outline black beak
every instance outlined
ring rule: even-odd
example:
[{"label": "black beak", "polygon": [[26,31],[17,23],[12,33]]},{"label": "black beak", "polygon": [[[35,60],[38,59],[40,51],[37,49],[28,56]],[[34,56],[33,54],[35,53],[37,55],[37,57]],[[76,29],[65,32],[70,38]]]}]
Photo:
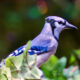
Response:
[{"label": "black beak", "polygon": [[66,24],[66,28],[68,28],[79,29],[77,27],[67,22]]}]

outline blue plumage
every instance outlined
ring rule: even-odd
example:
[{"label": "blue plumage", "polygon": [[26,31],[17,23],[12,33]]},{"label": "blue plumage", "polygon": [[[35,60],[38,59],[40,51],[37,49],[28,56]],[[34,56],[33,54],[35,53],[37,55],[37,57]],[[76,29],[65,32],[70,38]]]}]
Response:
[{"label": "blue plumage", "polygon": [[40,54],[48,51],[48,47],[36,46],[32,46],[29,52],[30,55],[36,54],[39,55]]},{"label": "blue plumage", "polygon": [[[32,46],[30,49],[30,51],[28,51],[30,55],[36,54],[39,55],[40,54],[48,51],[48,47],[36,46]],[[26,47],[22,46],[16,50],[9,55],[10,56],[17,56],[23,53],[25,49],[25,48]]]},{"label": "blue plumage", "polygon": [[18,48],[18,49],[12,52],[9,56],[17,56],[23,53],[25,49],[25,45]]}]

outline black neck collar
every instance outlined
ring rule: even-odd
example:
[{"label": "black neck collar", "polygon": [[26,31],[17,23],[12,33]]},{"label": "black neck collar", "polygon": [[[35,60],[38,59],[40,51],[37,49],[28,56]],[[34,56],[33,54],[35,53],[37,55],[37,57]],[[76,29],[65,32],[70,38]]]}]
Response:
[{"label": "black neck collar", "polygon": [[58,43],[59,39],[54,35],[54,37]]},{"label": "black neck collar", "polygon": [[56,27],[54,24],[55,20],[53,19],[48,20],[50,19],[46,19],[47,22],[50,23],[52,29],[53,35],[57,42],[58,42],[58,38],[55,36],[54,31]]},{"label": "black neck collar", "polygon": [[58,39],[55,35],[54,31],[56,27],[54,26],[52,26],[52,30],[54,38],[57,40],[58,43]]}]

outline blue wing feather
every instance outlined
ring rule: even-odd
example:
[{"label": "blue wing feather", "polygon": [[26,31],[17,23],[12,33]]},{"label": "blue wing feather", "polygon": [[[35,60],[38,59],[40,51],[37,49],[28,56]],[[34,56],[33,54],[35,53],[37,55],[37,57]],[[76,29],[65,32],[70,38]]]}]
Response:
[{"label": "blue wing feather", "polygon": [[12,52],[9,56],[17,56],[21,54],[22,54],[25,49],[25,45],[20,47],[19,48]]},{"label": "blue wing feather", "polygon": [[36,54],[39,55],[40,54],[48,51],[48,47],[36,46],[32,46],[30,50],[31,51],[28,51],[30,55]]}]

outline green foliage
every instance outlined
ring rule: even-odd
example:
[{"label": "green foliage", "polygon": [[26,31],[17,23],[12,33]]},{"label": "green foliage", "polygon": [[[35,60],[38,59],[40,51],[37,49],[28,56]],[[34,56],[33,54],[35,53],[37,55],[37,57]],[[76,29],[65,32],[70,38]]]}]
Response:
[{"label": "green foliage", "polygon": [[[79,69],[80,66],[78,64],[76,66],[72,66],[72,63],[75,63],[76,62],[78,63],[77,59],[76,58],[77,55],[79,57],[80,54],[80,50],[78,50],[73,52],[72,56],[71,56],[70,63],[71,65],[68,68],[65,68],[67,61],[66,57],[63,57],[59,59],[55,56],[51,56],[50,59],[45,64],[43,64],[41,68],[43,71],[45,76],[42,80],[48,79],[47,80],[80,80],[80,70]],[[76,54],[76,56],[74,54]],[[76,52],[74,53],[74,52]]]},{"label": "green foliage", "polygon": [[75,56],[72,54],[70,58],[70,62],[69,60],[70,64],[71,64],[75,62],[76,60]]},{"label": "green foliage", "polygon": [[24,53],[20,55],[15,57],[15,56],[8,57],[5,61],[5,65],[3,65],[0,69],[0,80],[19,80],[34,79],[40,79],[42,75],[42,71],[37,68],[36,65],[36,55],[29,55],[28,56],[27,51],[30,47],[30,42],[31,44],[30,40],[27,44],[26,50],[23,52]]},{"label": "green foliage", "polygon": [[71,57],[69,62],[70,62],[71,65],[73,62],[73,64],[78,63],[76,64],[80,65],[80,50],[75,50],[77,51],[74,51]]},{"label": "green foliage", "polygon": [[67,61],[65,57],[64,57],[60,59],[59,59],[55,56],[51,56],[51,57],[48,61],[47,63],[43,64],[44,65],[40,68],[43,70],[45,77],[52,79],[57,80],[59,79],[60,80],[60,79],[65,80],[65,77],[63,75],[63,69],[65,68],[66,62]]}]

